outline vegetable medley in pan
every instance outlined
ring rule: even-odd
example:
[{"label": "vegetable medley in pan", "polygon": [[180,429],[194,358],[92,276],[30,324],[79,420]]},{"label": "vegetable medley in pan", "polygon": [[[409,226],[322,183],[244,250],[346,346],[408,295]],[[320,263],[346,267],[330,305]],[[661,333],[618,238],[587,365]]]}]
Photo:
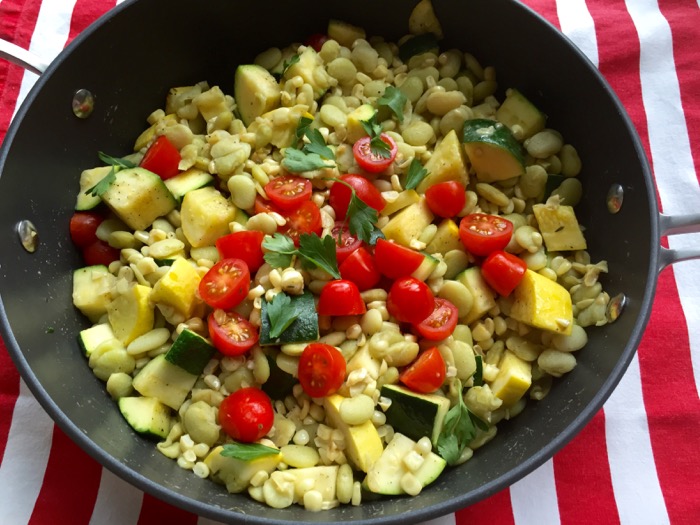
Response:
[{"label": "vegetable medley in pan", "polygon": [[157,439],[157,449],[185,469],[279,509],[297,503],[312,511],[361,502],[363,494],[417,495],[449,467],[464,463],[496,434],[499,422],[517,416],[529,401],[545,397],[556,379],[576,367],[575,353],[587,344],[586,327],[604,324],[608,298],[598,278],[608,270],[605,261],[592,263],[574,210],[581,197],[581,162],[576,151],[516,86],[498,95],[495,68],[482,66],[469,52],[444,47],[440,25],[428,0],[421,0],[410,18],[408,35],[395,44],[336,19],[329,22],[326,35],[312,35],[306,43],[262,51],[252,63],[237,67],[233,95],[205,83],[171,88],[163,107],[148,116],[149,127],[135,140],[134,153],[120,159],[100,152],[101,166],[83,171],[70,233],[86,264],[74,272],[73,303],[93,324],[78,335],[89,364],[135,432]]}]

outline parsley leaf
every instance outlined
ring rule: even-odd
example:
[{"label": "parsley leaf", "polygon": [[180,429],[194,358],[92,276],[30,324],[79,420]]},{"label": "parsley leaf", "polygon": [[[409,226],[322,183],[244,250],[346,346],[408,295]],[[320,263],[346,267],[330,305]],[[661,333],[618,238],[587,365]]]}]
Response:
[{"label": "parsley leaf", "polygon": [[266,251],[263,259],[274,268],[285,268],[290,266],[294,255],[298,254],[296,248],[292,239],[279,233],[275,233],[272,237],[266,235],[261,245]]},{"label": "parsley leaf", "polygon": [[473,375],[473,382],[474,386],[483,386],[483,359],[481,355],[475,356],[476,365],[476,369]]},{"label": "parsley leaf", "polygon": [[407,98],[402,91],[395,87],[390,85],[385,90],[382,96],[376,101],[379,106],[388,106],[396,116],[399,122],[403,123],[404,117],[403,111],[407,100]]},{"label": "parsley leaf", "polygon": [[288,69],[288,68],[297,63],[300,61],[300,57],[298,54],[294,54],[296,55],[291,56],[289,60],[287,60],[283,61],[282,76],[285,74]]},{"label": "parsley leaf", "polygon": [[270,324],[269,338],[276,339],[299,317],[299,313],[288,295],[281,292],[275,295],[271,302],[267,303],[266,311]]},{"label": "parsley leaf", "polygon": [[437,445],[439,454],[446,460],[449,465],[453,465],[457,463],[464,449],[468,446],[469,442],[475,438],[477,433],[477,428],[484,430],[488,429],[488,425],[472,413],[469,410],[463,400],[461,382],[457,380],[457,390],[459,393],[457,403],[448,412],[445,417],[443,428],[439,437]]},{"label": "parsley leaf", "polygon": [[314,119],[308,117],[302,116],[299,121],[296,129],[295,134],[296,143],[303,139],[309,129],[310,126]]},{"label": "parsley leaf", "polygon": [[105,177],[104,177],[95,185],[84,192],[87,195],[98,197],[105,193],[116,179],[116,174],[120,169],[133,168],[137,166],[128,160],[112,157],[102,152],[98,152],[98,156],[105,164],[113,166],[112,168]]},{"label": "parsley leaf", "polygon": [[420,183],[428,174],[428,172],[422,165],[418,159],[414,158],[411,163],[406,177],[405,189],[415,189]]},{"label": "parsley leaf", "polygon": [[303,147],[303,151],[307,153],[314,153],[325,159],[334,159],[335,157],[333,150],[327,146],[325,141],[321,133],[318,129],[306,129],[305,136],[311,141]]},{"label": "parsley leaf", "polygon": [[321,237],[313,233],[311,234],[302,234],[299,239],[299,248],[298,253],[304,260],[326,271],[336,279],[341,278],[337,263],[335,242],[332,236],[328,235]]},{"label": "parsley leaf", "polygon": [[251,461],[263,457],[278,454],[280,450],[257,443],[242,443],[234,442],[232,443],[224,444],[221,452],[221,456],[234,458],[243,461]]},{"label": "parsley leaf", "polygon": [[370,153],[378,157],[389,158],[391,157],[391,146],[381,139],[382,127],[376,120],[377,116],[376,111],[370,118],[364,121],[360,121],[363,128],[370,138]]},{"label": "parsley leaf", "polygon": [[[348,227],[351,233],[361,240],[369,244],[373,244],[370,242],[374,230],[378,230],[375,225],[378,219],[378,214],[376,210],[365,203],[357,196],[356,192],[353,191],[345,218],[349,218],[349,222]],[[376,239],[373,241],[376,243]]]},{"label": "parsley leaf", "polygon": [[334,164],[327,164],[326,160],[316,153],[305,153],[304,151],[292,148],[286,148],[282,162],[282,166],[288,171],[292,173],[298,173],[320,169],[334,167]]},{"label": "parsley leaf", "polygon": [[327,145],[322,135],[318,129],[311,129],[312,120],[307,117],[302,117],[299,122],[295,132],[296,144],[305,137],[310,141],[302,145],[301,149],[291,147],[285,149],[282,164],[289,172],[295,173],[333,167],[336,165],[327,162],[335,159],[334,151]]}]

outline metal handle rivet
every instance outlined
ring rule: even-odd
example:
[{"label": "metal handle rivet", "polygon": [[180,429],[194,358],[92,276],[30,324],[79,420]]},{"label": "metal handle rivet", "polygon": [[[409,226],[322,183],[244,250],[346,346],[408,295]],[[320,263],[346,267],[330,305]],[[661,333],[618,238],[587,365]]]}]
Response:
[{"label": "metal handle rivet", "polygon": [[28,220],[22,220],[17,225],[17,233],[21,243],[25,250],[30,253],[34,253],[36,251],[38,244],[38,232],[32,222]]},{"label": "metal handle rivet", "polygon": [[76,117],[84,119],[90,116],[94,109],[95,98],[89,90],[85,89],[79,89],[74,95],[72,102],[72,110]]}]

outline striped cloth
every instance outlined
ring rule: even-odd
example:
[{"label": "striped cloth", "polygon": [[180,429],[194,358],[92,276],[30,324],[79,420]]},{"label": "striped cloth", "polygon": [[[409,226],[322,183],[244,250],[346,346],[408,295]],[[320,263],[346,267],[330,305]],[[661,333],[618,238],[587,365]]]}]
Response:
[{"label": "striped cloth", "polygon": [[[675,525],[700,523],[700,398],[700,262],[690,261],[662,271],[650,323],[635,359],[614,394],[586,428],[554,458],[513,486],[474,506],[430,522],[434,524],[515,524],[519,525],[582,524]],[[700,0],[525,0],[528,4],[558,27],[582,49],[607,78],[632,117],[653,166],[662,209],[669,214],[697,213],[700,194],[698,179],[700,168]],[[20,379],[0,341],[0,523],[11,525],[71,524],[118,525],[162,523],[203,524],[213,523],[161,502],[127,485],[82,452],[51,422]],[[48,61],[93,20],[116,4],[113,0],[0,0],[0,38],[15,42]],[[37,77],[16,67],[0,62],[0,139],[4,136],[13,113]],[[667,239],[671,248],[699,247],[697,236],[689,235]]]}]

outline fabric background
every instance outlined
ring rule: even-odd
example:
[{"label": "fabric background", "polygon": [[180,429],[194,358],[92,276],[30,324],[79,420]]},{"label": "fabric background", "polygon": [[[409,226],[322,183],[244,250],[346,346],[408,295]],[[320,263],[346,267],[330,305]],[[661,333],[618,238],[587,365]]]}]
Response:
[{"label": "fabric background", "polygon": [[[700,373],[700,261],[687,261],[661,272],[652,316],[639,350],[618,388],[587,427],[551,460],[515,485],[469,508],[430,522],[442,525],[495,524],[537,525],[564,524],[691,525],[700,523],[700,400],[698,394]],[[585,52],[610,83],[631,116],[653,166],[661,208],[668,214],[697,213],[699,207],[700,123],[700,0],[526,0],[526,4],[547,18]],[[11,525],[71,524],[112,525],[167,523],[208,525],[214,523],[173,507],[135,489],[100,466],[74,445],[51,421],[22,382],[0,340],[0,523]],[[0,0],[0,38],[16,43],[48,61],[88,25],[119,2],[109,0]],[[13,115],[37,76],[0,60],[0,141],[4,136]],[[685,235],[667,239],[671,248],[700,247],[698,235]]]}]

